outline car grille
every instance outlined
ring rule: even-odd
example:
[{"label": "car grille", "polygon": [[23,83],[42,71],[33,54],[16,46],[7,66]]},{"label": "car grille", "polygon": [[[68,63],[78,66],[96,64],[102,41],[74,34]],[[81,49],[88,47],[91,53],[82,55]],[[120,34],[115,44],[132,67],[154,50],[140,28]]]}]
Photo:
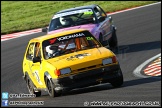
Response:
[{"label": "car grille", "polygon": [[92,69],[102,66],[102,64],[98,64],[100,65],[94,65],[87,67],[81,68],[76,70],[72,70],[72,72],[80,72],[86,70]]}]

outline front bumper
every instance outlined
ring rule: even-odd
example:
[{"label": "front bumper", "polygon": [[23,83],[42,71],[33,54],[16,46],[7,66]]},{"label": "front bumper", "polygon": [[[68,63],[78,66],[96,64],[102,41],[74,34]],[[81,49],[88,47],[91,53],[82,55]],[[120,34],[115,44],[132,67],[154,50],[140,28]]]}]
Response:
[{"label": "front bumper", "polygon": [[119,64],[115,65],[109,66],[104,67],[91,70],[86,71],[73,75],[71,75],[67,77],[55,79],[52,79],[52,81],[54,84],[55,90],[58,91],[64,91],[73,89],[78,88],[85,87],[98,84],[101,83],[106,83],[110,81],[112,79],[117,78],[121,76],[121,70]]}]

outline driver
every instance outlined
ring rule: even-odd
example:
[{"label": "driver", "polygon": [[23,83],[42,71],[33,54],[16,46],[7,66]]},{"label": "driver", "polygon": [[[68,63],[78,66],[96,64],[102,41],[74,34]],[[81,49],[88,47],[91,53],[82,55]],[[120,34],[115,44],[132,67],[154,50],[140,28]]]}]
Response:
[{"label": "driver", "polygon": [[46,47],[47,57],[50,58],[54,57],[59,55],[58,46],[54,46],[50,45]]},{"label": "driver", "polygon": [[73,24],[73,22],[72,18],[70,18],[60,17],[59,19],[61,24],[64,26],[69,26]]}]

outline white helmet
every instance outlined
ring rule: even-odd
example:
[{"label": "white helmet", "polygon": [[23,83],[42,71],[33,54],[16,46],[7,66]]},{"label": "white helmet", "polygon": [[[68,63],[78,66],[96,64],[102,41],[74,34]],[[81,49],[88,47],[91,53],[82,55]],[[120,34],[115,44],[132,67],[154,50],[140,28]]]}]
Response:
[{"label": "white helmet", "polygon": [[52,54],[56,51],[55,50],[51,50],[50,46],[51,47],[50,45],[46,47],[46,52],[50,54]]},{"label": "white helmet", "polygon": [[60,17],[60,19],[59,19],[61,24],[65,26],[70,24],[70,21],[64,18],[65,17]]},{"label": "white helmet", "polygon": [[99,17],[100,15],[100,13],[98,12],[96,12],[96,16]]}]

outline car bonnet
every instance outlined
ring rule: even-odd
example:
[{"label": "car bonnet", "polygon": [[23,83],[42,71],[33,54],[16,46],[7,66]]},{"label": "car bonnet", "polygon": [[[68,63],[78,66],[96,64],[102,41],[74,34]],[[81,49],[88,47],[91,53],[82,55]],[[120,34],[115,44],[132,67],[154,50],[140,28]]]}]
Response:
[{"label": "car bonnet", "polygon": [[48,60],[49,63],[53,65],[56,69],[61,69],[70,67],[72,71],[73,70],[76,70],[82,68],[88,67],[89,66],[98,65],[102,64],[102,60],[106,58],[108,58],[114,56],[114,53],[113,53],[109,50],[103,47],[99,47],[101,48],[96,48],[80,51],[69,54],[68,54],[61,56],[51,59]]},{"label": "car bonnet", "polygon": [[91,33],[94,29],[95,31],[95,29],[97,25],[95,24],[84,24],[86,25],[82,25],[70,27],[56,30],[48,32],[48,34],[51,34],[60,32],[74,29],[85,29],[90,31]]}]

